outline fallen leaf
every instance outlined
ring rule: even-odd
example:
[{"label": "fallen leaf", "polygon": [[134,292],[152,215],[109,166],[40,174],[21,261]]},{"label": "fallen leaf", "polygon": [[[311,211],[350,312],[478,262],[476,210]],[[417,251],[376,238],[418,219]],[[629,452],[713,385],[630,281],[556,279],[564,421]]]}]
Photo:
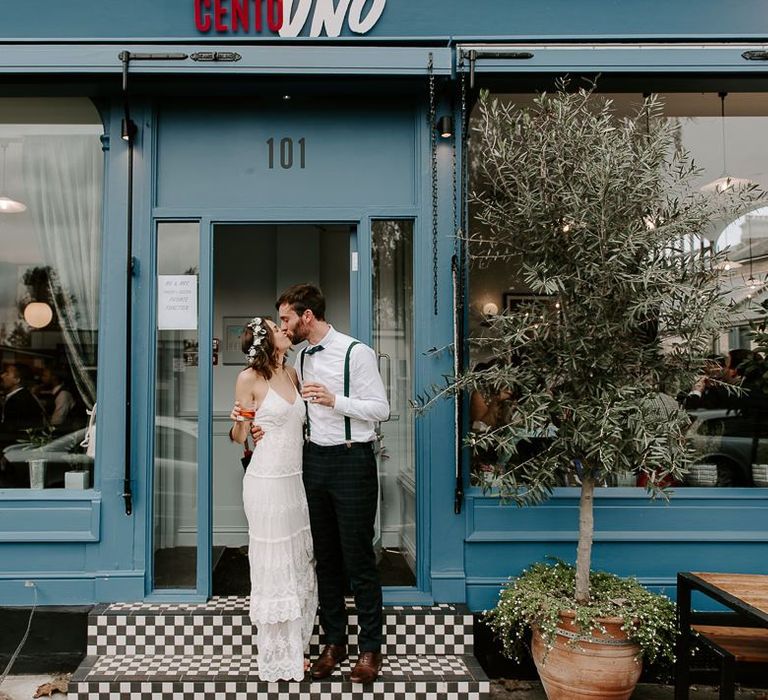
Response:
[{"label": "fallen leaf", "polygon": [[38,698],[44,696],[50,697],[55,693],[59,693],[67,694],[68,691],[69,679],[65,677],[54,679],[53,681],[40,685],[37,689],[33,697]]}]

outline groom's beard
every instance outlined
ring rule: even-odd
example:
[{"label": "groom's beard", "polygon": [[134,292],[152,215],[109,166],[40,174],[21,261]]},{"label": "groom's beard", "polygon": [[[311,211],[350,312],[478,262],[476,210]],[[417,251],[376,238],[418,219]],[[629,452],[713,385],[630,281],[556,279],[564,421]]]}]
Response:
[{"label": "groom's beard", "polygon": [[298,322],[296,326],[291,332],[291,341],[294,346],[299,344],[307,340],[308,335],[305,329],[300,327]]}]

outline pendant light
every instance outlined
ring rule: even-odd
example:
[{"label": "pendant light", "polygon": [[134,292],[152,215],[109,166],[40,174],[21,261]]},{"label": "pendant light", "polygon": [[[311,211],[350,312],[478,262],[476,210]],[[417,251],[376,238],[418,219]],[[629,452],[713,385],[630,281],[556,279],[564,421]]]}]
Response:
[{"label": "pendant light", "polygon": [[735,187],[744,187],[752,184],[751,181],[745,178],[733,177],[728,174],[727,163],[727,156],[725,108],[725,99],[729,93],[722,91],[717,93],[721,101],[721,130],[722,170],[718,178],[702,187],[702,191],[713,191],[719,193],[723,193]]},{"label": "pendant light", "polygon": [[0,213],[6,213],[10,214],[23,212],[27,209],[26,205],[19,201],[8,197],[4,195],[5,189],[6,157],[7,153],[8,143],[2,143],[3,156],[2,163],[2,170],[0,174]]},{"label": "pendant light", "polygon": [[754,278],[753,271],[752,239],[751,226],[751,217],[747,215],[746,219],[748,238],[749,271],[749,276],[746,281],[747,287],[747,299],[752,299],[757,291],[762,285]]},{"label": "pendant light", "polygon": [[23,314],[25,320],[32,328],[39,329],[46,327],[53,320],[53,311],[49,304],[42,302],[30,302],[25,308]]}]

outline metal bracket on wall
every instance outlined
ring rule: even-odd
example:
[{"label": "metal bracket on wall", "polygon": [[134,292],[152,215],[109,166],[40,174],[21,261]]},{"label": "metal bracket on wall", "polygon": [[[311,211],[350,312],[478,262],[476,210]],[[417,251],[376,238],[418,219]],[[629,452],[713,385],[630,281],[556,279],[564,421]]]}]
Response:
[{"label": "metal bracket on wall", "polygon": [[475,79],[475,70],[477,61],[482,59],[528,60],[534,57],[533,51],[509,51],[474,49],[468,51],[462,50],[462,57],[468,58],[470,78],[470,90],[474,89]]},{"label": "metal bracket on wall", "polygon": [[239,61],[243,58],[239,53],[234,52],[205,51],[207,52],[197,52],[190,55],[191,59],[197,62],[235,62]]},{"label": "metal bracket on wall", "polygon": [[768,61],[768,51],[764,50],[750,50],[742,53],[741,55],[745,60],[756,61]]}]

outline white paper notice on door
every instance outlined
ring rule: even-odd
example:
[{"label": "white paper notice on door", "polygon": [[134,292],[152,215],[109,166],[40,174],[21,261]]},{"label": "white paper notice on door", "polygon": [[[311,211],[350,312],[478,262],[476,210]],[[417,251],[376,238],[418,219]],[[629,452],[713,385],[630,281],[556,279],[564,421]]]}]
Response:
[{"label": "white paper notice on door", "polygon": [[158,275],[158,293],[157,326],[159,330],[196,330],[198,318],[197,309],[197,275]]}]

